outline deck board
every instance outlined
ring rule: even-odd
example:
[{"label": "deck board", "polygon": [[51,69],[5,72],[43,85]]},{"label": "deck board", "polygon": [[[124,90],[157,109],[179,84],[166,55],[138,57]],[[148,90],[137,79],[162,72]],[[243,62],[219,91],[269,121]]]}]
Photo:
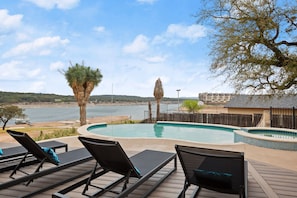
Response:
[{"label": "deck board", "polygon": [[[255,178],[255,173],[251,171],[254,169],[269,187],[265,190],[270,189],[275,193],[277,197],[286,198],[292,198],[297,196],[297,172],[278,167],[258,161],[248,160],[251,167],[249,167],[248,180],[248,194],[250,198],[265,198],[270,196],[263,190],[265,187],[263,183],[259,182],[259,178]],[[0,197],[21,197],[45,186],[53,184],[54,182],[72,175],[77,174],[84,170],[93,168],[95,161],[91,161],[38,179],[28,186],[21,185],[17,185],[5,190],[0,191]],[[176,197],[182,189],[184,181],[184,177],[182,169],[178,160],[178,166],[176,171],[171,175],[149,196],[150,198],[171,197]],[[130,194],[128,198],[138,198],[142,196],[144,192],[145,192],[173,165],[169,165],[163,169]],[[51,197],[52,194],[88,176],[87,175],[80,178],[41,193],[34,197],[44,198]],[[224,197],[228,198],[239,197],[236,195],[230,195],[219,193],[204,189],[202,189],[199,197],[204,198],[209,198]],[[106,185],[112,182],[119,176],[113,173],[109,173],[109,174],[99,179],[93,180],[94,184]],[[81,193],[84,186],[81,186],[66,195],[70,197],[84,197]],[[8,177],[11,171],[0,173],[0,182],[4,182],[10,179]],[[186,197],[189,197],[195,187],[191,186],[187,192]],[[103,197],[114,197],[114,193],[106,193]],[[26,169],[30,171],[34,170],[34,166],[30,166]],[[133,184],[136,179],[131,179],[129,184]],[[121,187],[121,186],[115,187],[118,191]],[[128,152],[129,154],[133,154],[133,152]],[[51,165],[46,165],[46,167]]]},{"label": "deck board", "polygon": [[297,193],[297,188],[296,190],[297,184],[297,173],[293,171],[287,170],[272,166],[267,165],[255,161],[254,160],[253,165],[255,168],[268,184],[276,193],[279,197],[296,197]]}]

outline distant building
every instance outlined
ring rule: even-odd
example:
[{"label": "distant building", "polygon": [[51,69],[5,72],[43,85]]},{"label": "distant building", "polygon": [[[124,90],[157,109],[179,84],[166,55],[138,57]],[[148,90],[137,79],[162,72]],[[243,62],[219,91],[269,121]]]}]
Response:
[{"label": "distant building", "polygon": [[297,95],[286,95],[281,97],[279,96],[257,95],[238,95],[234,97],[224,106],[224,107],[228,109],[228,113],[254,113],[252,114],[258,113],[262,114],[264,110],[269,110],[271,106],[273,108],[284,109],[292,109],[293,107],[297,107]]},{"label": "distant building", "polygon": [[[236,95],[224,106],[229,114],[239,114],[262,115],[258,126],[263,127],[283,127],[283,123],[286,122],[288,123],[286,128],[294,128],[297,126],[293,122],[293,117],[288,119],[284,116],[290,116],[295,117],[297,114],[296,106],[297,108],[297,95],[272,96],[264,95]],[[282,116],[279,118],[276,116]]]},{"label": "distant building", "polygon": [[205,92],[207,93],[199,93],[199,101],[201,101],[206,104],[225,104],[230,101],[233,96],[235,96],[235,94],[227,93],[209,93]]}]

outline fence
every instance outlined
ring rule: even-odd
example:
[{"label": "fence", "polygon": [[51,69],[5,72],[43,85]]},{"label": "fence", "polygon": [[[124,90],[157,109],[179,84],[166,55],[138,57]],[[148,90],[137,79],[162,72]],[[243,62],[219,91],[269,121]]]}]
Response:
[{"label": "fence", "polygon": [[[192,113],[160,113],[159,121],[166,121],[189,122],[205,123],[214,124],[220,124],[236,126],[243,127],[255,127],[260,121],[262,117],[262,114],[232,114],[222,113],[218,114]],[[291,109],[277,108],[270,107],[270,127],[297,129],[297,111],[294,106]],[[145,122],[149,122],[149,120],[145,120]],[[155,121],[155,118],[152,119]]]},{"label": "fence", "polygon": [[270,123],[271,127],[286,128],[292,129],[296,129],[297,128],[296,124],[297,120],[296,115],[296,111],[295,107],[290,108],[292,109],[276,108],[270,107]]},{"label": "fence", "polygon": [[262,114],[247,115],[243,114],[228,114],[224,113],[218,114],[214,114],[188,113],[161,113],[160,116],[159,121],[168,121],[189,122],[205,123],[214,124],[220,124],[236,126],[243,127],[252,127],[257,125],[260,120],[262,116]]}]

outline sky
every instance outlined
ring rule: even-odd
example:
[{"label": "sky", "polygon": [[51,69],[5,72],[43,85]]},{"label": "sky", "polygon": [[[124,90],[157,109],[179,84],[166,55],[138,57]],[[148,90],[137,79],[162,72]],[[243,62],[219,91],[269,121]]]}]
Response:
[{"label": "sky", "polygon": [[107,94],[152,97],[156,79],[161,78],[165,97],[198,97],[199,93],[207,92],[216,93],[230,93],[234,90],[223,83],[223,79],[215,78],[209,71],[211,60],[209,46],[210,42],[209,35],[211,28],[196,23],[195,15],[199,9],[199,1],[192,0],[77,0],[0,0],[0,91],[44,93],[67,95],[73,95],[72,90],[69,86],[63,74],[70,66],[79,63],[94,69],[98,68],[103,76],[102,80],[98,86],[92,91],[92,95],[102,95]]}]

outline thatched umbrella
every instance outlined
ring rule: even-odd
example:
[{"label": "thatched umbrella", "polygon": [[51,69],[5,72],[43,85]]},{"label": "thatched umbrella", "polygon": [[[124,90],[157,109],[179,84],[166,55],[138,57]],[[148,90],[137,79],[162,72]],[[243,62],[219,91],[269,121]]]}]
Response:
[{"label": "thatched umbrella", "polygon": [[160,102],[163,97],[164,93],[161,80],[159,79],[161,78],[158,78],[155,83],[154,92],[154,96],[156,100],[157,104],[156,120],[158,121],[159,120],[160,110]]}]

